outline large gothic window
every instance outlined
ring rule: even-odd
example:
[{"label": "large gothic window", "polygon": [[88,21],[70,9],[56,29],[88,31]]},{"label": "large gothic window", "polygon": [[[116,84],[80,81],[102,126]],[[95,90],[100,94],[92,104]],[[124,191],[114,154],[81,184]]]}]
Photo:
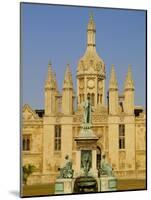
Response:
[{"label": "large gothic window", "polygon": [[120,124],[119,127],[119,149],[125,149],[125,125],[124,124]]},{"label": "large gothic window", "polygon": [[54,144],[55,142],[54,146],[54,150],[56,151],[60,151],[61,149],[61,125],[55,125],[55,139]]},{"label": "large gothic window", "polygon": [[31,139],[30,135],[24,135],[23,138],[22,143],[22,147],[23,151],[30,151],[31,147],[31,141],[30,137]]}]

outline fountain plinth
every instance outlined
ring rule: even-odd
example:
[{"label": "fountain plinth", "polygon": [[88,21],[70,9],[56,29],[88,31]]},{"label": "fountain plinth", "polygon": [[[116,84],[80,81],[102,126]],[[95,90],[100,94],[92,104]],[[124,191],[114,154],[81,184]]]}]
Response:
[{"label": "fountain plinth", "polygon": [[68,158],[66,164],[60,171],[60,175],[56,181],[55,188],[55,192],[56,194],[67,193],[85,193],[83,192],[89,193],[87,192],[107,191],[116,190],[117,186],[117,179],[113,176],[112,169],[111,165],[110,164],[106,162],[105,157],[102,159],[99,170],[101,175],[102,176],[98,177],[97,160],[97,142],[99,138],[96,136],[92,129],[92,113],[91,113],[93,110],[90,103],[90,99],[89,98],[83,103],[84,111],[83,118],[83,122],[81,125],[81,129],[79,135],[73,139],[76,141],[76,164],[74,170],[72,168],[72,162]]},{"label": "fountain plinth", "polygon": [[[98,177],[98,171],[96,167],[97,165],[96,166],[97,157],[96,159],[97,151],[97,142],[99,138],[95,135],[92,129],[92,111],[93,111],[92,107],[90,103],[90,99],[88,98],[83,104],[84,110],[83,119],[83,123],[82,123],[80,132],[78,136],[74,138],[76,142],[77,146],[76,157],[76,167],[74,177],[77,178],[78,178],[78,183],[80,186],[80,180],[82,181],[83,185],[81,190],[94,190],[94,182],[95,182],[97,186],[97,181],[94,179]],[[91,189],[91,185],[92,183],[92,187]],[[89,186],[88,184],[89,181]]]}]

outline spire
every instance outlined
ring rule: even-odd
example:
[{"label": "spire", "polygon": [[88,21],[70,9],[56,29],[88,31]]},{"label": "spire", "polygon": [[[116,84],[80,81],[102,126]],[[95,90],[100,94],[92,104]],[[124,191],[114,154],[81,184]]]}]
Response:
[{"label": "spire", "polygon": [[72,75],[71,73],[69,64],[67,64],[65,74],[63,85],[63,89],[68,88],[72,89],[73,88]]},{"label": "spire", "polygon": [[54,86],[57,92],[58,89],[56,77],[56,73],[54,71],[53,76],[54,82]]},{"label": "spire", "polygon": [[90,14],[87,30],[87,46],[90,46],[95,47],[96,46],[95,41],[95,35],[96,29],[94,20],[93,15],[91,12]]},{"label": "spire", "polygon": [[54,86],[54,76],[52,70],[52,65],[50,61],[49,61],[48,65],[48,69],[47,78],[45,84],[45,88],[49,88],[47,87],[51,88],[54,88],[55,84]]},{"label": "spire", "polygon": [[134,83],[132,77],[131,67],[129,64],[128,69],[128,73],[127,73],[124,85],[124,89],[127,90],[125,89],[130,89],[134,90]]},{"label": "spire", "polygon": [[89,17],[89,19],[87,31],[91,31],[89,30],[93,31],[97,31],[96,30],[94,19],[93,14],[94,13],[90,12]]},{"label": "spire", "polygon": [[118,89],[118,86],[115,72],[114,65],[112,65],[111,70],[110,80],[109,85],[109,89]]}]

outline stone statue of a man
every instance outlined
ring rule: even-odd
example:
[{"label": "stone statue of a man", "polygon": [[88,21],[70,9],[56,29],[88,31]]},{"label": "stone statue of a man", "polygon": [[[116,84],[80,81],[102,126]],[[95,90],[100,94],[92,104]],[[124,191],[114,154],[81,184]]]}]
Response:
[{"label": "stone statue of a man", "polygon": [[84,114],[83,119],[84,124],[91,124],[92,120],[92,112],[91,114],[92,110],[92,107],[90,101],[90,97],[88,97],[85,101],[83,105],[84,110]]}]

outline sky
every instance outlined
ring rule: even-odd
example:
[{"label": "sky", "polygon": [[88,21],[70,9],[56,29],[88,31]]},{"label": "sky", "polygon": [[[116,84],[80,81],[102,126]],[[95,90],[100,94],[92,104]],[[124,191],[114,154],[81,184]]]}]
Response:
[{"label": "sky", "polygon": [[44,109],[44,85],[47,74],[48,64],[51,60],[53,70],[56,74],[59,91],[61,91],[66,67],[69,62],[71,68],[75,92],[76,90],[76,71],[79,59],[83,56],[86,48],[86,31],[90,12],[92,12],[96,26],[96,48],[99,55],[104,61],[106,66],[106,92],[105,96],[107,96],[108,84],[110,75],[111,65],[114,64],[119,88],[119,93],[122,94],[124,86],[124,82],[129,64],[131,65],[133,80],[134,78],[135,90],[135,105],[140,105],[146,107],[146,56],[146,21],[145,11],[139,10],[124,10],[116,9],[68,6],[59,6],[40,4],[31,4],[23,3],[21,6],[21,94],[22,98],[21,105],[28,104],[34,109]]}]

